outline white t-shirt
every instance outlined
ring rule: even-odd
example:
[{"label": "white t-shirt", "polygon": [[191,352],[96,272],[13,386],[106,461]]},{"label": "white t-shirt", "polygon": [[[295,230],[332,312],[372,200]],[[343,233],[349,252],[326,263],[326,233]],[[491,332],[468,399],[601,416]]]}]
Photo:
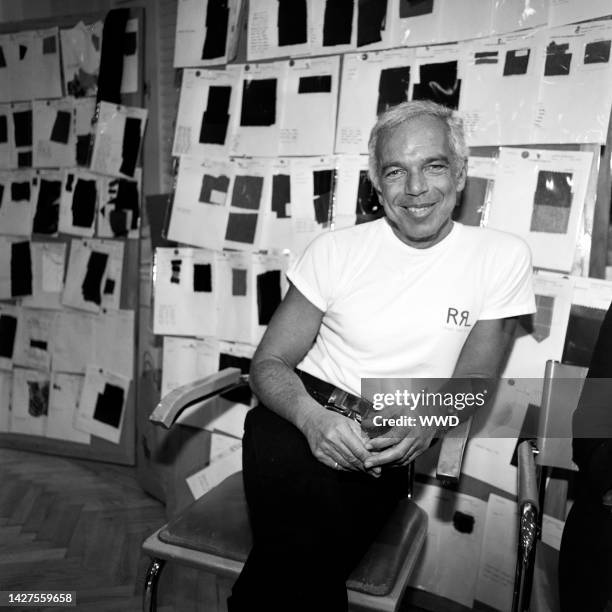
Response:
[{"label": "white t-shirt", "polygon": [[324,313],[319,333],[313,346],[298,367],[315,376],[357,395],[361,394],[361,378],[445,378],[451,376],[464,343],[475,322],[482,319],[497,319],[535,312],[530,251],[526,243],[516,236],[496,230],[465,226],[454,223],[451,231],[441,242],[427,249],[416,249],[400,241],[384,219],[324,234],[315,239],[288,272],[288,278],[309,301]]}]

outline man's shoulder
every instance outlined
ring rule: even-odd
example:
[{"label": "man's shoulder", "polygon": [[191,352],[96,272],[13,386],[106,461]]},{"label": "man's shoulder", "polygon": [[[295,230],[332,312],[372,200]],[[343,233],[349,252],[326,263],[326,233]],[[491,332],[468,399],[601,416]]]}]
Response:
[{"label": "man's shoulder", "polygon": [[523,238],[517,235],[501,230],[491,228],[461,225],[461,231],[460,235],[462,246],[471,245],[479,250],[490,253],[493,252],[524,253],[529,254],[529,247]]}]

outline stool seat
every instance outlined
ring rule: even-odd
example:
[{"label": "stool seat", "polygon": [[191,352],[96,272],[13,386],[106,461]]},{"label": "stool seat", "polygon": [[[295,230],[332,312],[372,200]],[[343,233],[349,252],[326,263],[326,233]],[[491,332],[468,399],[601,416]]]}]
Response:
[{"label": "stool seat", "polygon": [[[252,540],[241,472],[226,479],[183,511],[180,516],[170,522],[158,532],[158,537],[163,543],[225,558],[244,563],[251,548]],[[407,559],[420,549],[426,534],[427,516],[415,503],[403,498],[347,582],[348,588],[363,593],[379,596],[389,595],[395,584],[398,576]]]}]

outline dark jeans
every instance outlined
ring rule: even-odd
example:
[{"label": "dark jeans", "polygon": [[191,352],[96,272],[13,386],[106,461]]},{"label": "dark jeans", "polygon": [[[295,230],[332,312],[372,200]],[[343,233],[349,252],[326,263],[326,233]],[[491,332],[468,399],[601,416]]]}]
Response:
[{"label": "dark jeans", "polygon": [[259,406],[248,412],[243,443],[243,475],[253,534],[253,548],[228,600],[228,611],[233,612],[250,610],[272,612],[341,612],[347,609],[346,580],[398,502],[407,492],[407,472],[405,468],[386,469],[378,479],[361,472],[346,472],[331,469],[321,463],[312,455],[306,439],[297,428],[265,407]]}]

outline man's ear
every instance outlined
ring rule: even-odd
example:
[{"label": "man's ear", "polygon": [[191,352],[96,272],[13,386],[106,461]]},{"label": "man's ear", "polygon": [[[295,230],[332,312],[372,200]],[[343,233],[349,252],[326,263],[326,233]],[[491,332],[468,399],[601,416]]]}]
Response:
[{"label": "man's ear", "polygon": [[461,191],[465,188],[467,177],[467,159],[462,164],[462,165],[456,176],[456,189],[459,193]]}]

